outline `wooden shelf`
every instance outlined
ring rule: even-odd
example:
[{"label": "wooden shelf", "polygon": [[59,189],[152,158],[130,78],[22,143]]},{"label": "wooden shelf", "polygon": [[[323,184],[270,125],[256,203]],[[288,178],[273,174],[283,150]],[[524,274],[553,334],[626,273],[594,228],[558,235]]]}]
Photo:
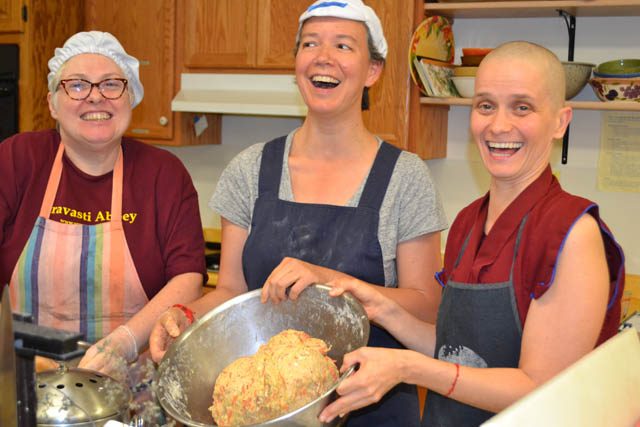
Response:
[{"label": "wooden shelf", "polygon": [[[640,111],[640,102],[621,102],[623,101],[613,102],[587,101],[569,101],[567,104],[577,110],[596,110],[619,111]],[[420,103],[424,105],[435,105],[458,106],[471,106],[471,98],[446,98],[420,97]]]},{"label": "wooden shelf", "polygon": [[574,16],[640,16],[640,0],[580,0],[564,1],[547,0],[545,1],[527,1],[469,2],[447,3],[425,3],[425,10],[428,15],[439,15],[457,18],[510,18],[551,17],[558,16],[557,10],[561,9]]}]

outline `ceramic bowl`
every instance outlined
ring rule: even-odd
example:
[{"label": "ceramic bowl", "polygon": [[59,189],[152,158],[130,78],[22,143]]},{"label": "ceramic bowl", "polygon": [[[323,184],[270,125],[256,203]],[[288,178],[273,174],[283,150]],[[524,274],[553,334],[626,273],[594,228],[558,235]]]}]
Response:
[{"label": "ceramic bowl", "polygon": [[464,55],[462,56],[461,57],[461,61],[462,65],[467,66],[478,66],[481,62],[484,59],[485,55]]},{"label": "ceramic bowl", "polygon": [[566,92],[565,99],[568,100],[574,97],[585,87],[588,82],[595,64],[579,62],[562,62],[565,71],[566,87]]},{"label": "ceramic bowl", "polygon": [[589,82],[597,97],[602,101],[631,101],[640,102],[640,78],[604,78],[594,77]]},{"label": "ceramic bowl", "polygon": [[478,68],[477,66],[456,66],[453,70],[453,76],[475,76],[477,72]]},{"label": "ceramic bowl", "polygon": [[594,68],[593,75],[594,77],[607,78],[640,78],[640,72],[635,73],[621,74],[613,74],[603,73],[597,72]]},{"label": "ceramic bowl", "polygon": [[485,56],[493,50],[493,48],[462,48],[462,54],[466,56],[469,55],[474,55]]},{"label": "ceramic bowl", "polygon": [[475,76],[452,76],[451,78],[459,94],[464,98],[473,98],[474,92]]},{"label": "ceramic bowl", "polygon": [[602,74],[619,76],[629,74],[636,74],[640,73],[640,59],[617,59],[599,64],[594,71]]}]

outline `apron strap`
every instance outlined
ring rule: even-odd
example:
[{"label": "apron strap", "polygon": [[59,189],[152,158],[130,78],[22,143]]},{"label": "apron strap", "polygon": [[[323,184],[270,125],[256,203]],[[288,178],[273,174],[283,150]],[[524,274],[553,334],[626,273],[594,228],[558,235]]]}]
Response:
[{"label": "apron strap", "polygon": [[286,135],[272,140],[264,145],[262,155],[259,176],[259,190],[258,195],[259,197],[269,192],[273,193],[277,197],[279,190],[282,172],[283,160],[286,139]]},{"label": "apron strap", "polygon": [[515,263],[519,248],[524,228],[528,218],[528,213],[522,220],[519,227],[518,232],[514,246],[514,251],[511,268],[510,273],[510,279],[509,279],[513,284],[513,275]]},{"label": "apron strap", "polygon": [[378,211],[383,202],[390,179],[395,167],[397,160],[401,153],[400,149],[388,143],[383,141],[378,150],[377,154],[370,172],[358,205],[360,207],[366,207]]},{"label": "apron strap", "polygon": [[62,158],[64,151],[64,145],[60,142],[52,167],[52,169],[48,181],[40,211],[39,216],[48,219],[55,199],[62,172]]},{"label": "apron strap", "polygon": [[120,146],[113,172],[112,181],[111,220],[112,223],[122,223],[122,211],[123,189],[123,153],[122,146]]}]

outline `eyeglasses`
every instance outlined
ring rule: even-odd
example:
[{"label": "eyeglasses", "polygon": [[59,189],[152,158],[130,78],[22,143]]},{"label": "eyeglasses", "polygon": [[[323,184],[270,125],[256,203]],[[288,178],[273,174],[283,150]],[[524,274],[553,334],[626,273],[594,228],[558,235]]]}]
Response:
[{"label": "eyeglasses", "polygon": [[112,100],[119,99],[125,91],[128,83],[127,79],[121,78],[109,78],[96,83],[91,82],[83,79],[64,79],[60,81],[60,86],[62,86],[67,95],[74,100],[84,100],[89,97],[93,87],[97,87],[101,95],[106,99]]}]

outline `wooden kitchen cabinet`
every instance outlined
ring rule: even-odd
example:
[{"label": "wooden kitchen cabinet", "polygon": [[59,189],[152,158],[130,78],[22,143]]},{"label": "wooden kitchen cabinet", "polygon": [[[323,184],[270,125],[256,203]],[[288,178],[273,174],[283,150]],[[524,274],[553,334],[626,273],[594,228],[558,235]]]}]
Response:
[{"label": "wooden kitchen cabinet", "polygon": [[[182,72],[278,72],[282,70],[293,72],[294,68],[293,52],[300,14],[311,4],[311,0],[182,0],[178,9],[178,39],[184,38],[183,42],[178,41],[178,63],[184,63]],[[380,17],[389,46],[388,56],[382,77],[370,91],[371,109],[364,114],[365,123],[370,130],[396,146],[417,153],[423,158],[445,157],[446,144],[434,145],[431,141],[433,131],[446,134],[446,117],[448,106],[442,107],[442,112],[421,109],[418,90],[411,82],[407,57],[408,47],[415,27],[424,17],[424,2],[420,0],[367,0],[366,4],[372,7]],[[431,124],[428,128],[424,126],[425,121]]]},{"label": "wooden kitchen cabinet", "polygon": [[131,124],[125,135],[150,143],[165,145],[193,145],[219,142],[220,119],[214,116],[208,117],[209,128],[200,138],[196,138],[192,130],[193,114],[175,113],[171,110],[171,102],[177,91],[177,84],[175,56],[176,36],[176,0],[85,0],[85,10],[84,29],[106,31],[113,34],[121,43],[127,52],[140,61],[140,76],[144,89],[144,99],[133,111]]},{"label": "wooden kitchen cabinet", "polygon": [[446,157],[446,144],[433,144],[432,133],[436,131],[447,136],[446,118],[448,106],[443,107],[444,112],[421,110],[419,92],[416,86],[411,82],[408,58],[408,52],[413,30],[424,17],[424,2],[420,0],[367,0],[366,4],[372,7],[380,18],[388,44],[388,53],[384,71],[381,78],[370,90],[370,110],[364,113],[365,123],[369,130],[398,147],[418,154],[423,159]]},{"label": "wooden kitchen cabinet", "polygon": [[[55,127],[55,122],[50,116],[47,100],[48,86],[47,88],[48,61],[53,55],[55,48],[63,45],[67,38],[81,30],[83,19],[83,3],[76,0],[0,0],[0,43],[17,44],[19,49],[19,87],[18,91],[19,101],[19,132],[45,129]],[[17,25],[15,19],[19,20],[21,24]],[[9,32],[8,28],[14,28],[13,32]],[[14,18],[5,20],[9,15]]]},{"label": "wooden kitchen cabinet", "polygon": [[310,2],[306,0],[182,0],[179,5],[183,12],[183,21],[179,23],[184,34],[184,68],[189,69],[294,69],[293,51],[298,17]]},{"label": "wooden kitchen cabinet", "polygon": [[85,0],[85,30],[106,31],[114,35],[121,43],[127,52],[140,60],[140,77],[144,87],[144,99],[133,111],[132,120],[126,135],[138,138],[172,140],[174,131],[174,118],[171,109],[171,101],[174,95],[175,0],[163,0],[153,1],[129,0],[114,5],[113,0]]},{"label": "wooden kitchen cabinet", "polygon": [[23,22],[22,12],[23,4],[22,0],[0,0],[0,33],[23,32]]}]

